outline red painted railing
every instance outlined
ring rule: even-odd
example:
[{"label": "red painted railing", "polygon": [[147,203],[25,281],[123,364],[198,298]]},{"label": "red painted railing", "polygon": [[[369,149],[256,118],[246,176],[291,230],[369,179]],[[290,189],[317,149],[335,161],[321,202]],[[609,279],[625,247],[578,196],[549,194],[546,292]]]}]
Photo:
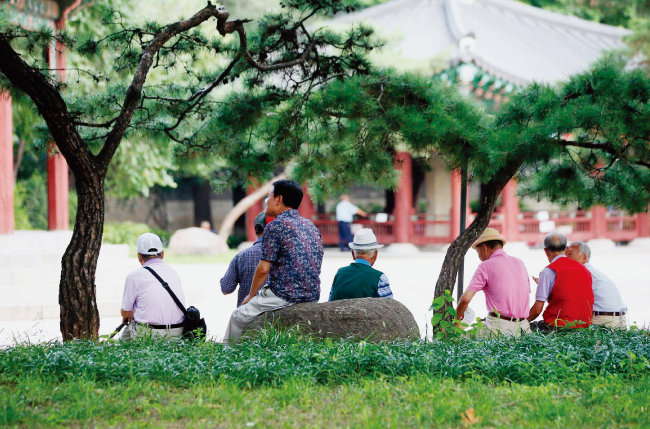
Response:
[{"label": "red painted railing", "polygon": [[[615,241],[628,241],[646,234],[649,226],[639,223],[648,221],[648,217],[643,215],[633,216],[627,216],[614,212],[607,213],[605,217],[605,237],[595,237],[595,219],[590,212],[550,212],[548,220],[554,222],[556,231],[564,233],[572,241],[584,241],[596,238],[608,238]],[[418,215],[411,218],[410,242],[420,246],[450,243],[458,235],[451,232],[449,219],[440,219],[427,215]],[[504,237],[511,241],[522,241],[532,245],[542,242],[547,232],[540,232],[540,222],[537,218],[537,212],[525,212],[520,215],[519,222],[518,237]],[[316,215],[314,222],[320,232],[325,245],[338,245],[338,224],[331,215],[322,215]],[[383,244],[390,244],[395,241],[393,233],[393,220],[391,216],[385,223],[362,219],[354,222],[364,227],[372,228],[379,242]],[[490,222],[489,226],[504,232],[504,221],[503,216],[497,213]]]}]

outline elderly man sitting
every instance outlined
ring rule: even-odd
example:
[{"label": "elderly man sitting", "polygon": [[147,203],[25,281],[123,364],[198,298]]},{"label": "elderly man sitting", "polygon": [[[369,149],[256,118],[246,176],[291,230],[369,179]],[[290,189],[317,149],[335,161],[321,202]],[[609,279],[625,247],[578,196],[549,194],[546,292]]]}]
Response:
[{"label": "elderly man sitting", "polygon": [[349,266],[339,269],[334,279],[329,299],[331,301],[356,298],[375,297],[392,298],[392,294],[388,280],[385,274],[373,268],[378,255],[378,251],[383,245],[378,244],[377,240],[371,229],[365,228],[358,231],[355,235],[352,243],[348,244],[351,249],[353,261]]},{"label": "elderly man sitting", "polygon": [[571,243],[566,252],[567,256],[580,263],[591,273],[592,279],[592,288],[594,296],[593,313],[592,324],[616,328],[627,329],[627,323],[626,313],[627,309],[615,284],[604,274],[596,269],[589,263],[591,252],[589,246],[583,242],[578,241]]},{"label": "elderly man sitting", "polygon": [[479,258],[482,262],[477,269],[465,292],[460,298],[457,308],[457,318],[462,319],[470,301],[479,290],[485,293],[486,305],[489,313],[485,321],[484,328],[479,334],[480,336],[499,333],[516,336],[530,332],[529,324],[527,320],[530,288],[530,283],[527,271],[522,261],[515,257],[508,255],[503,249],[505,241],[495,228],[487,228],[472,246],[477,252]]}]

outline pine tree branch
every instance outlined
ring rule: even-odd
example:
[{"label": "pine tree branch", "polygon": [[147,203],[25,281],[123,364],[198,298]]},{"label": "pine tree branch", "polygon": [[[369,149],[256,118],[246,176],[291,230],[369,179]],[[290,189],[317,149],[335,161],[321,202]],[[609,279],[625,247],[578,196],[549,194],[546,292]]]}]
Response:
[{"label": "pine tree branch", "polygon": [[215,81],[214,81],[206,88],[196,92],[186,101],[193,101],[193,103],[181,112],[176,122],[173,126],[164,128],[164,130],[167,135],[181,124],[187,116],[200,102],[204,98],[228,76],[236,64],[241,58],[241,54],[238,54],[222,72]]},{"label": "pine tree branch", "polygon": [[624,154],[617,150],[615,146],[610,142],[593,143],[587,142],[581,142],[566,140],[560,140],[552,139],[551,143],[558,144],[563,147],[576,147],[600,150],[616,157],[614,160],[619,159],[624,159],[628,162],[637,165],[645,167],[650,169],[650,163],[640,160],[636,160],[628,158]]},{"label": "pine tree branch", "polygon": [[165,43],[175,36],[201,24],[210,18],[217,18],[217,26],[223,26],[229,15],[225,8],[215,6],[209,1],[207,6],[188,19],[170,24],[157,33],[151,41],[144,49],[141,55],[140,60],[131,83],[127,90],[120,114],[108,136],[104,145],[98,156],[102,168],[106,170],[125,132],[129,125],[137,107],[141,102],[142,89],[155,57]]}]

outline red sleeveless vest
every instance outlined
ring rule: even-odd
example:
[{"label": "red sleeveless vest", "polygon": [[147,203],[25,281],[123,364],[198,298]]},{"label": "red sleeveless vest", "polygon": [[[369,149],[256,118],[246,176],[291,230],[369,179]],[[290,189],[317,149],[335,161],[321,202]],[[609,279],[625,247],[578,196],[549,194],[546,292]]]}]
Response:
[{"label": "red sleeveless vest", "polygon": [[548,299],[548,305],[543,315],[544,323],[553,326],[561,326],[579,320],[585,322],[571,327],[580,328],[591,325],[593,310],[594,297],[592,287],[592,277],[589,271],[581,264],[568,257],[561,257],[547,267],[556,272],[556,278]]}]

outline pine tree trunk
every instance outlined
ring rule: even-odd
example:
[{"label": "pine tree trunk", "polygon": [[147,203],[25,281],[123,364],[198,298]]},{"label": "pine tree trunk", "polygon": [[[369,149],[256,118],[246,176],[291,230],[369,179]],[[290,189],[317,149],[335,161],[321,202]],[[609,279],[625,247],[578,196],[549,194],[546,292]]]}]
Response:
[{"label": "pine tree trunk", "polygon": [[[498,198],[503,189],[510,179],[512,179],[519,168],[522,162],[518,160],[513,160],[493,176],[493,177],[485,186],[481,196],[481,200],[479,210],[475,219],[462,234],[457,237],[448,249],[435,287],[434,298],[443,295],[445,290],[449,290],[453,294],[455,284],[460,264],[464,257],[467,251],[489,224],[492,215]],[[440,310],[444,311],[444,307]]]},{"label": "pine tree trunk", "polygon": [[78,208],[72,238],[62,258],[62,267],[59,291],[60,317],[60,329],[64,340],[78,338],[97,339],[100,322],[96,301],[95,273],[102,240],[104,217],[104,190],[103,185],[104,177],[99,173],[94,173],[89,177],[77,178]]}]

